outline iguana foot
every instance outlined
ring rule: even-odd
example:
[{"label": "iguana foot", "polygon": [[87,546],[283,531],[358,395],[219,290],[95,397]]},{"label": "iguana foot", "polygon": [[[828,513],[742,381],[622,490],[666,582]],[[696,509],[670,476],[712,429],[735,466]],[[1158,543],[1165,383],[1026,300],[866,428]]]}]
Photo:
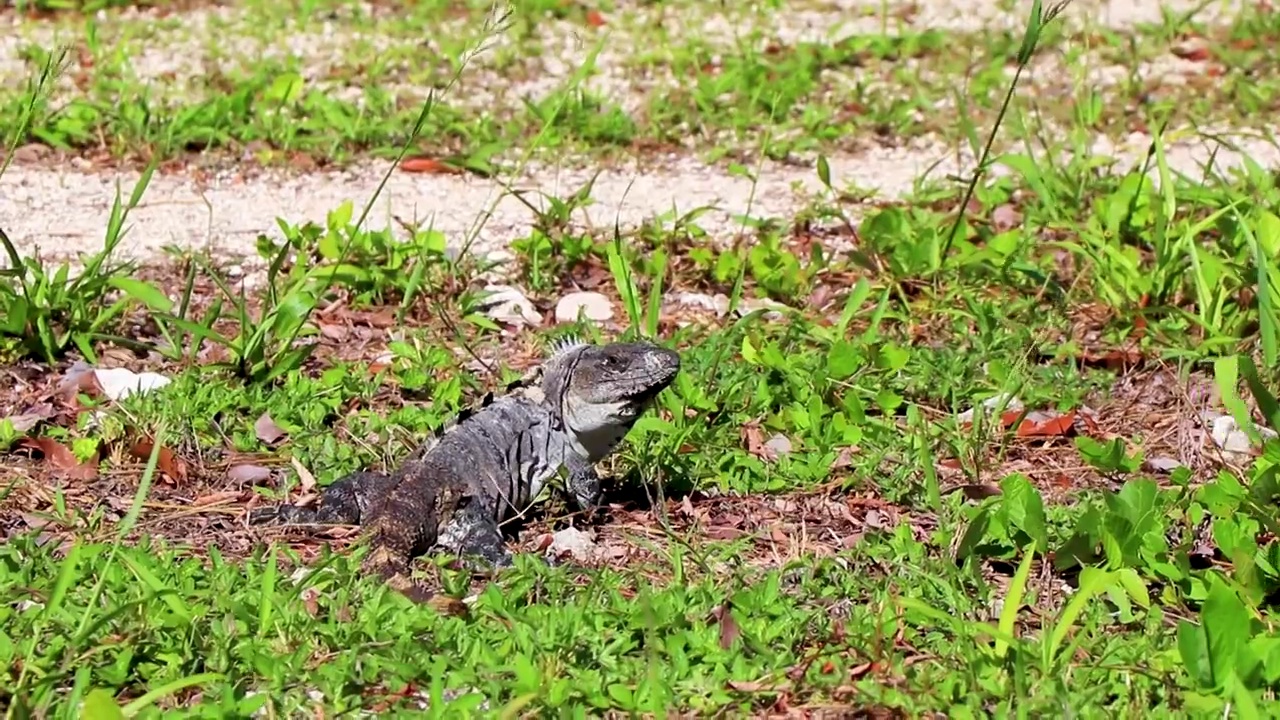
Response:
[{"label": "iguana foot", "polygon": [[507,549],[500,530],[491,513],[486,512],[480,503],[468,503],[466,507],[460,509],[440,531],[437,542],[440,547],[454,554],[473,570],[484,569],[477,560],[495,570],[511,567],[514,563],[512,555]]}]

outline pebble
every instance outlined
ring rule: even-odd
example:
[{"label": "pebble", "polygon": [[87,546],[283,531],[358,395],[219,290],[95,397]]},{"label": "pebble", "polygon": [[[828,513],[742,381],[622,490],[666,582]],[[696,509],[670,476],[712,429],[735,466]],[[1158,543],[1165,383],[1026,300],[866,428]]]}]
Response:
[{"label": "pebble", "polygon": [[542,324],[542,316],[523,292],[511,285],[496,285],[490,284],[484,288],[490,294],[483,300],[486,315],[499,322],[519,326],[523,325],[538,326]]},{"label": "pebble", "polygon": [[575,292],[563,296],[557,304],[555,311],[556,321],[562,323],[569,323],[577,321],[579,314],[585,319],[597,322],[605,322],[612,319],[614,313],[612,304],[607,297],[600,293],[592,292]]},{"label": "pebble", "polygon": [[713,296],[704,293],[684,292],[677,292],[669,295],[669,300],[673,303],[689,307],[712,311],[719,317],[725,316],[729,309],[729,298],[721,292]]}]

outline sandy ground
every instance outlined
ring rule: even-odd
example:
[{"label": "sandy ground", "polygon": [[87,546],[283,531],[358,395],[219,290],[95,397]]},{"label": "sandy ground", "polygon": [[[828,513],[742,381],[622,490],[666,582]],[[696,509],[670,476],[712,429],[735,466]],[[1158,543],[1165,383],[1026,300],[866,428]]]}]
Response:
[{"label": "sandy ground", "polygon": [[[384,161],[371,162],[346,172],[305,174],[274,172],[248,179],[231,174],[201,181],[183,174],[155,176],[140,206],[130,214],[123,254],[145,261],[169,245],[203,249],[234,258],[253,256],[255,238],[261,233],[278,236],[277,217],[292,223],[323,220],[328,212],[347,199],[360,207],[369,199],[387,166]],[[582,224],[611,228],[616,218],[624,228],[673,210],[679,215],[704,205],[718,209],[699,221],[715,238],[730,240],[741,225],[735,214],[784,217],[806,206],[821,189],[813,168],[767,164],[754,188],[749,180],[687,158],[673,158],[659,171],[622,167],[607,168],[594,183],[594,204],[577,218]],[[15,164],[0,179],[0,224],[23,252],[61,255],[92,251],[101,246],[116,188],[127,198],[137,173],[56,171]],[[400,227],[394,219],[429,222],[446,233],[452,246],[460,246],[490,209],[472,248],[486,254],[503,249],[510,241],[526,235],[534,215],[514,198],[503,197],[499,183],[470,176],[408,174],[396,171],[369,217],[369,227]],[[870,150],[864,154],[831,158],[833,183],[874,191],[882,197],[905,197],[925,175],[938,180],[967,171],[972,163],[941,143],[917,140],[904,148]],[[1193,3],[1179,2],[1076,2],[1070,14],[1091,13],[1091,20],[1120,28],[1159,19],[1162,7],[1185,13]],[[1009,18],[990,3],[952,2],[925,4],[910,21],[945,27],[977,22],[998,25]],[[542,166],[511,182],[517,187],[563,197],[580,187],[594,171],[590,168]],[[807,2],[805,11],[789,14],[796,34],[837,12],[854,17],[876,3],[835,0],[823,3]],[[1212,149],[1203,141],[1182,142],[1170,153],[1174,168],[1197,177]],[[1136,134],[1117,143],[1100,137],[1094,150],[1120,157],[1120,171],[1128,171],[1151,139]],[[1240,138],[1241,150],[1264,167],[1280,166],[1280,150],[1264,140]],[[1211,3],[1203,16],[1229,18],[1241,3]],[[1240,161],[1238,155],[1228,152],[1216,158],[1220,168]],[[847,208],[856,220],[859,208]]]}]

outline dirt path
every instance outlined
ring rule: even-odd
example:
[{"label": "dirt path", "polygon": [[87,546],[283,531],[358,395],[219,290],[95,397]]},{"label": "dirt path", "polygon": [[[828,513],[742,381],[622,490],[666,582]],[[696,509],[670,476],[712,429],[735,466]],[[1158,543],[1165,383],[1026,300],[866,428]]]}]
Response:
[{"label": "dirt path", "polygon": [[[278,236],[277,217],[292,223],[322,222],[328,212],[349,199],[359,208],[369,199],[387,165],[382,161],[372,161],[342,172],[297,173],[269,172],[244,177],[228,174],[206,179],[191,173],[156,174],[140,206],[131,215],[123,253],[141,260],[156,256],[166,245],[207,249],[218,255],[238,258],[254,255],[254,239],[261,233]],[[593,205],[575,218],[584,225],[611,228],[616,218],[624,228],[665,213],[681,214],[705,205],[718,208],[698,221],[716,239],[730,239],[740,226],[737,214],[784,217],[804,208],[821,189],[813,166],[766,164],[755,187],[749,179],[689,158],[675,158],[659,170],[618,167],[606,168],[593,185]],[[126,198],[138,174],[48,169],[15,163],[0,180],[0,224],[23,251],[64,256],[100,248],[117,188]],[[502,196],[500,183],[472,176],[408,174],[396,171],[369,217],[370,228],[400,227],[395,220],[433,222],[456,248],[489,208],[493,208],[472,249],[488,254],[527,234],[534,215],[516,199]],[[956,149],[935,141],[915,140],[900,148],[879,148],[831,159],[832,183],[895,198],[909,194],[917,181],[965,174],[973,162],[958,161]],[[1077,2],[1068,13],[1118,28],[1159,19],[1162,7],[1185,13],[1193,3],[1101,2]],[[911,24],[931,23],[945,27],[982,22],[1007,25],[1011,15],[993,11],[990,3],[953,2],[911,14]],[[567,161],[563,167],[543,166],[512,182],[515,187],[565,198],[589,179],[593,171]],[[845,0],[805,3],[812,8],[795,14],[790,32],[801,34],[821,19],[868,9],[872,4]],[[1207,141],[1184,141],[1170,152],[1174,168],[1197,177],[1213,149]],[[1151,139],[1137,133],[1117,143],[1100,137],[1094,150],[1122,158],[1119,169],[1128,171]],[[1241,150],[1264,167],[1280,165],[1280,150],[1265,140],[1240,138]],[[1205,12],[1209,18],[1229,18],[1242,3],[1213,3]],[[1236,152],[1220,152],[1215,161],[1220,169],[1240,161]],[[856,221],[859,207],[846,208]],[[0,43],[7,54],[13,43]]]},{"label": "dirt path", "polygon": [[[374,161],[349,172],[307,174],[268,173],[248,179],[227,176],[200,182],[185,174],[154,176],[140,205],[130,214],[123,254],[143,261],[168,245],[207,249],[218,256],[238,258],[254,255],[254,240],[260,232],[278,238],[277,216],[292,223],[323,222],[327,213],[349,199],[359,210],[372,194],[388,164]],[[718,208],[697,221],[716,239],[729,240],[742,226],[735,216],[747,212],[756,217],[787,217],[824,191],[813,168],[766,164],[754,188],[750,179],[690,160],[681,160],[658,172],[615,167],[601,172],[592,189],[593,203],[574,217],[583,227],[611,228],[616,218],[624,229],[675,209],[679,215],[703,206]],[[126,200],[138,173],[117,174],[61,172],[15,166],[0,181],[0,223],[24,252],[85,253],[100,248],[117,188]],[[430,222],[457,248],[490,206],[494,209],[471,248],[484,255],[505,248],[510,241],[526,236],[535,217],[522,203],[504,193],[499,182],[472,176],[409,174],[395,171],[368,217],[368,227],[400,229],[396,220]],[[960,173],[954,150],[935,145],[831,158],[831,177],[835,187],[854,186],[892,199],[909,194],[915,182],[926,177],[940,181]],[[543,167],[511,185],[565,198],[591,179],[592,169]],[[1205,141],[1179,144],[1170,154],[1173,169],[1198,177],[1213,147]],[[1243,138],[1236,141],[1253,160],[1265,166],[1280,165],[1280,149],[1264,141]],[[1136,134],[1112,152],[1121,159],[1118,169],[1132,169],[1151,138]],[[1221,169],[1241,163],[1238,153],[1220,149],[1216,162]],[[845,209],[856,220],[863,210],[856,206]],[[529,193],[530,202],[544,204],[536,193]]]}]

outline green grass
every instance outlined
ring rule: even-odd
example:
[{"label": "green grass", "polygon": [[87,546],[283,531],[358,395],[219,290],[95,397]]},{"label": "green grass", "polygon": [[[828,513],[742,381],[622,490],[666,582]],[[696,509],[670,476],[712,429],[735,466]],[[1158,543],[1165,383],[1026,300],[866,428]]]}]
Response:
[{"label": "green grass", "polygon": [[[521,285],[539,302],[552,302],[573,278],[596,272],[624,318],[619,334],[579,325],[508,337],[482,312],[478,263],[449,256],[441,233],[422,227],[403,240],[362,227],[369,205],[336,207],[323,224],[280,222],[286,242],[258,244],[271,267],[259,289],[242,293],[216,261],[187,252],[145,268],[112,257],[150,175],[117,200],[101,254],[79,271],[25,256],[0,232],[8,262],[0,281],[0,351],[26,389],[0,394],[0,529],[0,700],[10,717],[239,716],[398,710],[439,716],[753,714],[788,708],[891,709],[908,716],[1265,717],[1280,685],[1278,442],[1257,429],[1280,430],[1279,187],[1274,172],[1251,163],[1235,176],[1179,177],[1166,161],[1180,115],[1151,111],[1157,141],[1135,167],[1104,175],[1085,149],[1104,123],[1083,114],[1048,148],[1035,139],[1034,107],[1002,71],[984,81],[964,140],[1007,175],[932,186],[850,218],[839,189],[794,216],[743,218],[746,243],[719,245],[688,207],[643,228],[584,235],[566,222],[567,210],[588,197],[561,197],[514,246]],[[444,617],[358,575],[363,546],[338,536],[274,535],[243,527],[245,506],[324,486],[352,469],[388,467],[472,398],[509,380],[558,334],[647,336],[681,351],[684,370],[609,465],[611,510],[596,532],[596,561],[546,563],[537,556],[542,536],[569,522],[554,502],[517,537],[518,566],[486,583],[441,567],[446,594],[473,597],[465,617]],[[530,32],[520,12],[448,50],[443,105],[405,105],[399,126],[374,112],[378,141],[365,145],[317,106],[292,109],[316,124],[315,147],[397,152],[447,136],[511,140],[450,105],[469,62],[502,63],[504,50],[467,55],[485,35]],[[152,352],[124,362],[171,377],[168,386],[113,402],[83,383],[75,403],[100,415],[41,405],[74,358],[119,365],[122,347]],[[752,137],[756,159],[777,149],[757,136],[784,136],[804,123],[749,103],[710,109],[699,121]],[[1197,436],[1206,387],[1259,445],[1253,456],[1225,456]],[[13,102],[5,138],[10,149],[47,129],[53,62]],[[1030,63],[1052,49],[1081,50],[1056,20],[1022,34],[977,39],[985,52]],[[860,38],[861,49],[807,47],[769,61],[805,67],[843,62],[839,53],[899,53],[904,42],[947,48],[954,37]],[[533,112],[521,156],[583,150],[562,140],[612,116],[577,120]],[[694,316],[659,303],[668,289],[726,295],[734,307],[772,298],[782,312]],[[182,126],[245,140],[268,122],[252,108]],[[832,126],[801,72],[791,98],[817,126]],[[742,88],[760,85],[759,56],[744,52],[725,63]],[[985,401],[1013,395],[1030,414],[959,416]],[[135,83],[92,91],[141,117]],[[688,134],[672,116],[650,115],[645,133]],[[268,71],[258,79],[300,103],[306,96]],[[1229,30],[1236,39],[1262,36],[1266,27],[1246,18]],[[148,131],[109,137],[167,151]],[[937,66],[938,86],[957,87],[957,67]],[[808,150],[835,151],[830,138],[808,137]],[[413,22],[443,11],[428,3],[410,11]],[[492,358],[492,373],[476,372],[470,357]],[[1275,72],[1255,57],[1263,91]],[[827,157],[819,154],[813,173],[827,183]],[[405,33],[412,23],[393,19],[383,31]],[[725,148],[699,137],[698,149],[713,154]],[[696,62],[697,48],[664,62]],[[155,132],[177,132],[162,112]]]}]

